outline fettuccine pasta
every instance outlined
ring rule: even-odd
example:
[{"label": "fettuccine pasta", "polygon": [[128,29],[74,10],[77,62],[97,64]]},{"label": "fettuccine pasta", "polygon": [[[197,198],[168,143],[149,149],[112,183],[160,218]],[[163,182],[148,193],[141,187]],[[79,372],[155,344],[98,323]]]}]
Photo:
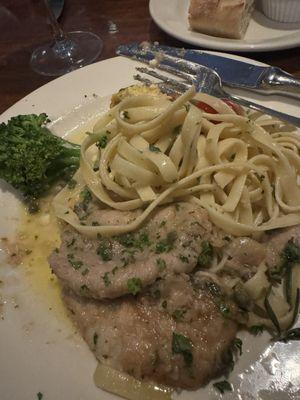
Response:
[{"label": "fettuccine pasta", "polygon": [[[279,121],[255,112],[244,112],[239,115],[227,104],[220,100],[207,95],[196,93],[193,87],[174,101],[164,96],[140,95],[127,97],[107,112],[96,124],[92,133],[88,134],[82,145],[80,168],[75,178],[79,183],[74,192],[66,188],[53,200],[57,216],[70,224],[81,233],[91,237],[124,233],[139,228],[157,206],[181,200],[190,201],[206,209],[212,221],[226,232],[235,236],[248,235],[272,229],[300,224],[300,192],[299,185],[300,159],[299,154],[300,142],[299,135],[290,127]],[[85,185],[104,207],[120,210],[143,210],[136,220],[126,225],[83,226],[70,206],[70,201]],[[199,108],[199,102],[204,102],[213,108],[217,113],[206,112]]]}]

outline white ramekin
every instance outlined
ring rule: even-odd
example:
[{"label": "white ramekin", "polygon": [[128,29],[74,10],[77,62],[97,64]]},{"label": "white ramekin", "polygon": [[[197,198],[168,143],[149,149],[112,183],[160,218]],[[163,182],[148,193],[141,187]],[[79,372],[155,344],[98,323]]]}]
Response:
[{"label": "white ramekin", "polygon": [[262,9],[264,14],[269,18],[276,21],[280,22],[284,22],[291,23],[300,22],[300,0],[262,0]]}]

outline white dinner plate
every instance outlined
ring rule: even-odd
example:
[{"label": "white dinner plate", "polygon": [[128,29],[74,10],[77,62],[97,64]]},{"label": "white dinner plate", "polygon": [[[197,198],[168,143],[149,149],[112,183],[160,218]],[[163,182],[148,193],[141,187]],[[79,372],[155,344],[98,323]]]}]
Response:
[{"label": "white dinner plate", "polygon": [[[50,298],[46,289],[52,283],[47,281],[41,288],[34,282],[29,267],[8,265],[5,259],[5,245],[0,250],[0,396],[0,400],[38,400],[37,393],[43,393],[43,400],[113,400],[118,398],[95,387],[92,376],[96,365],[95,358],[62,310],[61,306]],[[61,77],[45,85],[24,98],[4,113],[0,118],[1,123],[12,116],[20,114],[46,112],[53,121],[52,128],[58,134],[63,136],[71,132],[83,130],[107,107],[110,94],[133,83],[134,68],[137,63],[122,57],[118,57],[94,64]],[[238,336],[243,339],[243,353],[229,379],[234,387],[234,392],[224,395],[222,399],[243,400],[295,400],[300,398],[300,359],[299,342],[283,343],[271,343],[266,333],[256,338],[244,332],[240,332]],[[0,237],[13,237],[18,221],[18,209],[19,201],[6,184],[2,184],[0,194]],[[174,395],[174,399],[187,400],[214,400],[220,397],[211,384],[195,392],[185,392]],[[296,115],[300,113],[300,106],[293,99],[288,103],[281,103],[279,97],[270,97],[267,106]],[[256,101],[265,102],[264,98],[255,95]]]},{"label": "white dinner plate", "polygon": [[265,17],[259,10],[255,10],[244,38],[241,40],[216,37],[191,31],[187,19],[190,0],[150,0],[149,5],[150,12],[153,19],[162,30],[180,40],[190,44],[204,48],[226,51],[254,52],[278,50],[300,46],[300,23],[294,23],[284,24],[273,21]]}]

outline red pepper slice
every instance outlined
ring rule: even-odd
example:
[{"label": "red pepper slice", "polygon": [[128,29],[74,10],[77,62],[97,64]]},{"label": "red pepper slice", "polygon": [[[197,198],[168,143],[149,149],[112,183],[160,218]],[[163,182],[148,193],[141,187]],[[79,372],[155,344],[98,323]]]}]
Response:
[{"label": "red pepper slice", "polygon": [[245,114],[243,108],[239,105],[232,101],[227,99],[222,99],[222,101],[228,105],[237,115],[241,115],[243,116]]},{"label": "red pepper slice", "polygon": [[197,101],[196,106],[197,107],[207,113],[214,114],[218,114],[217,110],[216,110],[212,107],[206,103],[201,101]]}]

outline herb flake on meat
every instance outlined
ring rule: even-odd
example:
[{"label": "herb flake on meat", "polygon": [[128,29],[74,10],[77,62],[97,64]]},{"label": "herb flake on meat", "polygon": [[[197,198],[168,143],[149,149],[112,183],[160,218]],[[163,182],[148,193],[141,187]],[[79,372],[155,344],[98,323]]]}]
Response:
[{"label": "herb flake on meat", "polygon": [[233,350],[237,350],[239,353],[239,355],[242,355],[242,340],[239,338],[235,338],[233,342]]},{"label": "herb flake on meat", "polygon": [[180,309],[175,309],[173,313],[172,312],[172,317],[177,321],[183,320],[181,319],[183,318],[185,313],[186,313],[186,310]]},{"label": "herb flake on meat", "polygon": [[186,263],[190,262],[189,261],[188,257],[185,256],[181,254],[180,253],[179,257],[182,262]]},{"label": "herb flake on meat", "polygon": [[201,244],[201,252],[198,257],[198,264],[200,267],[204,267],[210,264],[213,258],[213,248],[210,242],[206,241],[203,241]]},{"label": "herb flake on meat", "polygon": [[97,249],[97,253],[101,258],[102,260],[106,262],[112,260],[112,252],[111,245],[109,241],[104,239],[101,239],[101,241]]},{"label": "herb flake on meat", "polygon": [[151,245],[147,231],[143,231],[138,234],[134,235],[135,234],[129,233],[123,234],[116,237],[117,241],[123,246],[127,248],[135,248],[141,251],[142,251],[147,247]]},{"label": "herb flake on meat", "polygon": [[193,362],[192,343],[190,339],[183,335],[175,332],[173,332],[172,339],[172,353],[175,354],[180,354],[183,356],[185,363],[187,366],[191,366]]},{"label": "herb flake on meat", "polygon": [[133,278],[128,279],[127,284],[128,291],[135,296],[136,295],[141,291],[142,287],[142,282],[140,278],[133,277]]},{"label": "herb flake on meat", "polygon": [[107,272],[106,271],[102,277],[103,280],[106,287],[108,287],[111,283],[110,279],[109,278],[109,273]]},{"label": "herb flake on meat", "polygon": [[220,381],[213,384],[214,387],[222,394],[224,394],[226,390],[227,391],[232,391],[232,386],[228,381],[224,380],[225,381]]},{"label": "herb flake on meat", "polygon": [[89,269],[87,268],[86,268],[81,272],[82,276],[88,275],[87,274],[89,273]]},{"label": "herb flake on meat", "polygon": [[168,252],[173,249],[175,243],[177,239],[177,235],[176,231],[171,231],[170,233],[169,231],[166,237],[166,238],[160,241],[156,244],[155,252],[158,254],[166,252]]},{"label": "herb flake on meat", "polygon": [[79,270],[83,265],[83,262],[79,260],[75,260],[73,254],[68,254],[67,256],[68,260],[71,265],[75,270]]},{"label": "herb flake on meat", "polygon": [[255,336],[262,334],[262,333],[264,330],[264,326],[262,325],[254,325],[249,328],[250,333],[254,335]]},{"label": "herb flake on meat", "polygon": [[93,342],[96,347],[98,340],[98,334],[95,332],[93,336]]},{"label": "herb flake on meat", "polygon": [[219,305],[219,309],[221,313],[224,317],[228,317],[230,313],[230,310],[226,303],[221,302]]},{"label": "herb flake on meat", "polygon": [[295,264],[300,262],[300,247],[296,243],[295,245],[294,239],[290,239],[286,244],[282,251],[280,255],[280,263],[270,270],[270,278],[277,282],[280,282],[282,278],[286,273],[288,269],[295,265]]},{"label": "herb flake on meat", "polygon": [[164,271],[166,268],[166,264],[165,260],[161,259],[163,258],[158,258],[156,261],[157,266],[160,272]]}]

